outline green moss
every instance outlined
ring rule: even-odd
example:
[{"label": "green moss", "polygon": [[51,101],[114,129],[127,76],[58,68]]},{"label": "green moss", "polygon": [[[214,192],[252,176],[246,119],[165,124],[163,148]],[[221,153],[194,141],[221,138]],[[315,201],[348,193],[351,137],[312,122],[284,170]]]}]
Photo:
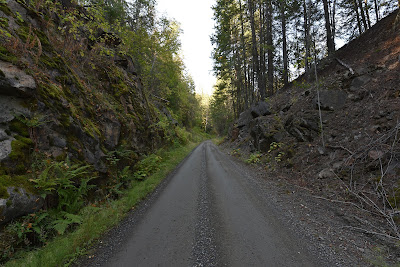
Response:
[{"label": "green moss", "polygon": [[12,205],[12,201],[11,200],[7,200],[6,205],[8,207]]},{"label": "green moss", "polygon": [[7,28],[9,27],[8,20],[8,18],[2,17],[0,17],[0,27]]},{"label": "green moss", "polygon": [[0,77],[5,77],[5,75],[0,69]]},{"label": "green moss", "polygon": [[113,84],[112,86],[114,90],[114,93],[116,97],[120,97],[121,95],[128,94],[130,90],[128,86],[122,81],[121,81],[117,84]]},{"label": "green moss", "polygon": [[9,124],[9,130],[15,133],[16,133],[21,136],[25,137],[29,137],[28,127],[23,123],[19,120],[17,119],[13,119]]},{"label": "green moss", "polygon": [[51,46],[48,38],[46,34],[41,31],[37,29],[34,29],[34,32],[36,36],[37,36],[41,43],[42,47],[46,50],[48,50],[52,48],[52,46]]},{"label": "green moss", "polygon": [[13,16],[13,13],[12,12],[6,3],[1,2],[0,5],[0,11],[2,11],[5,15],[9,16]]},{"label": "green moss", "polygon": [[84,131],[92,137],[95,138],[97,134],[97,137],[101,137],[101,133],[97,126],[96,126],[94,122],[87,118],[83,118],[81,119],[83,126],[84,124]]},{"label": "green moss", "polygon": [[[16,169],[19,172],[23,172],[25,169],[25,165],[22,165],[27,162],[27,159],[29,151],[33,143],[31,139],[20,136],[15,136],[16,140],[13,140],[11,144],[12,148],[12,150],[10,154],[9,153],[9,158],[12,160],[18,160],[18,163]],[[23,168],[22,170],[20,169]]]},{"label": "green moss", "polygon": [[31,193],[36,193],[36,191],[34,185],[29,181],[31,177],[26,175],[13,176],[7,175],[1,175],[0,178],[0,198],[1,198],[5,199],[9,197],[7,190],[8,187],[22,188]]},{"label": "green moss", "polygon": [[49,81],[50,82],[46,83],[41,82],[38,87],[40,93],[45,99],[52,98],[58,100],[60,100],[60,97],[65,97],[64,93],[61,87]]},{"label": "green moss", "polygon": [[42,54],[40,57],[39,62],[43,64],[45,66],[49,68],[58,70],[59,72],[63,74],[66,73],[65,66],[65,62],[60,58],[62,57],[51,57],[51,58],[45,54]]},{"label": "green moss", "polygon": [[59,120],[61,124],[65,129],[69,128],[69,127],[71,124],[70,118],[69,114],[65,112],[66,113],[61,113],[60,118],[59,116]]},{"label": "green moss", "polygon": [[[4,186],[0,185],[0,199],[6,199],[10,197],[9,193],[7,192],[7,188]],[[1,180],[1,176],[0,178]]]},{"label": "green moss", "polygon": [[17,34],[23,42],[27,42],[27,40],[33,41],[32,40],[37,36],[40,41],[40,43],[43,49],[47,51],[51,51],[52,50],[52,46],[50,44],[48,37],[42,32],[40,30],[28,27],[25,22],[17,20],[17,22],[20,26],[18,30],[16,32]]},{"label": "green moss", "polygon": [[0,44],[0,59],[4,61],[14,63],[18,61],[18,58],[7,50],[7,49]]}]

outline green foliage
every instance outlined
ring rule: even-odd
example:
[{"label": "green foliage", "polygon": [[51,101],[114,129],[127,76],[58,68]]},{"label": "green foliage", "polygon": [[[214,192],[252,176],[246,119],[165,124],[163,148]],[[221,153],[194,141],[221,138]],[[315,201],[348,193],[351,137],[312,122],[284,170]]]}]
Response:
[{"label": "green foliage", "polygon": [[249,164],[256,164],[261,162],[262,153],[258,152],[251,154],[248,159],[247,158],[245,162]]},{"label": "green foliage", "polygon": [[134,179],[139,180],[143,180],[155,172],[159,170],[159,164],[162,159],[159,155],[152,154],[146,157],[137,164],[135,166],[135,171],[133,175]]},{"label": "green foliage", "polygon": [[238,149],[233,149],[231,153],[230,151],[230,155],[238,157],[242,156],[241,155],[241,153],[240,148],[236,148]]},{"label": "green foliage", "polygon": [[90,166],[87,165],[73,164],[67,159],[67,161],[57,162],[50,163],[38,177],[31,180],[35,185],[41,196],[45,198],[49,195],[57,194],[58,200],[57,211],[64,211],[70,213],[75,213],[81,209],[84,201],[84,198],[90,189],[94,187],[93,185],[88,185],[89,181],[95,178],[89,170]]},{"label": "green foliage", "polygon": [[54,220],[51,225],[52,229],[56,230],[59,235],[63,235],[69,226],[76,224],[81,224],[82,222],[82,217],[78,215],[73,214],[64,212],[62,212],[58,214],[58,219]]},{"label": "green foliage", "polygon": [[[141,200],[154,189],[169,172],[172,171],[198,143],[192,143],[185,147],[176,147],[172,150],[167,151],[163,151],[159,157],[163,156],[161,162],[159,162],[160,170],[148,177],[143,182],[137,182],[120,200],[111,201],[100,207],[88,206],[81,210],[79,214],[82,218],[81,222],[76,223],[76,231],[69,233],[66,231],[65,235],[57,238],[52,241],[45,241],[49,243],[42,249],[23,253],[19,258],[9,262],[6,266],[62,266],[77,254],[81,255],[83,250],[97,239],[109,229],[118,223],[124,216],[129,211]],[[51,219],[52,214],[50,213],[41,220],[41,225],[47,221],[46,225],[51,229],[52,228]],[[10,257],[14,250],[10,247],[7,251],[3,250],[3,255],[7,253]],[[29,223],[25,222],[24,229],[29,228]],[[38,212],[35,216],[40,216]]]},{"label": "green foliage", "polygon": [[187,145],[191,139],[191,134],[184,128],[182,128],[178,126],[176,127],[175,128],[175,132],[180,144],[185,145]]},{"label": "green foliage", "polygon": [[15,118],[23,124],[30,128],[34,128],[39,127],[48,122],[50,121],[46,121],[46,116],[44,115],[39,114],[35,114],[30,118],[26,117],[25,115],[21,114],[22,115],[17,115]]},{"label": "green foliage", "polygon": [[270,144],[270,148],[268,152],[269,153],[270,153],[278,149],[282,146],[282,143],[279,143],[273,142]]},{"label": "green foliage", "polygon": [[232,97],[231,93],[232,91],[232,87],[229,80],[219,79],[215,88],[210,104],[210,108],[212,124],[216,132],[220,135],[226,135],[228,130],[232,124],[234,120],[234,112],[232,102]]}]

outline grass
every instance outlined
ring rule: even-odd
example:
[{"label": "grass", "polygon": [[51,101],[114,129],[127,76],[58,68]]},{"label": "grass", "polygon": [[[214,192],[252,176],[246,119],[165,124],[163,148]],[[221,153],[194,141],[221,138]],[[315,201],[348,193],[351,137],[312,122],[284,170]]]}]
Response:
[{"label": "grass", "polygon": [[11,260],[4,265],[7,266],[36,266],[67,266],[71,263],[78,257],[85,254],[87,248],[97,240],[108,230],[120,222],[126,215],[133,208],[143,199],[156,188],[159,183],[197,146],[199,142],[191,142],[185,146],[176,146],[168,151],[164,150],[160,150],[157,154],[163,159],[159,164],[159,171],[158,171],[141,182],[135,182],[131,189],[127,190],[122,198],[108,203],[100,207],[87,206],[82,210],[80,214],[83,218],[83,223],[73,232],[58,237],[51,241],[44,247],[40,249],[28,252],[23,252],[17,255],[15,259]]}]

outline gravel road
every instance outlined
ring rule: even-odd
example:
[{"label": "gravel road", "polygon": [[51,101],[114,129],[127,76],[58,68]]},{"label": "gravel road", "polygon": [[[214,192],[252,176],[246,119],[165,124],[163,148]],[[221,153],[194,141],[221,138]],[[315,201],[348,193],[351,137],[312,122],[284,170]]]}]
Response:
[{"label": "gravel road", "polygon": [[198,146],[164,182],[159,188],[118,226],[110,232],[92,254],[80,262],[80,266],[322,266],[331,264],[309,250],[310,245],[296,233],[289,229],[278,213],[282,211],[276,209],[272,203],[268,203],[264,195],[268,193],[261,189],[254,180],[250,178],[247,170],[233,161],[208,140]]}]

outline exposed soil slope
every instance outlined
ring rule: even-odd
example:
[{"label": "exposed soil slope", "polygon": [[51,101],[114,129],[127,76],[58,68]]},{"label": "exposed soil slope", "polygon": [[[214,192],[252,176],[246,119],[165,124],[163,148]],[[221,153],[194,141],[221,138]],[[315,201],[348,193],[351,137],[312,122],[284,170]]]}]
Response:
[{"label": "exposed soil slope", "polygon": [[[400,261],[400,252],[397,245],[400,239],[399,231],[400,171],[400,34],[399,26],[395,27],[393,23],[398,12],[394,12],[374,26],[367,32],[338,51],[333,59],[325,59],[318,66],[318,80],[316,84],[313,71],[313,82],[307,82],[304,76],[293,82],[290,87],[282,90],[268,100],[268,112],[257,112],[260,108],[266,110],[265,104],[260,104],[241,114],[231,133],[230,140],[223,145],[233,154],[253,162],[259,162],[259,166],[264,169],[266,179],[277,181],[276,186],[282,186],[284,191],[293,196],[294,212],[303,213],[305,221],[314,227],[323,242],[328,242],[337,250],[370,263],[381,255],[383,260],[394,263]],[[318,109],[318,91],[321,105],[321,121]]]}]

